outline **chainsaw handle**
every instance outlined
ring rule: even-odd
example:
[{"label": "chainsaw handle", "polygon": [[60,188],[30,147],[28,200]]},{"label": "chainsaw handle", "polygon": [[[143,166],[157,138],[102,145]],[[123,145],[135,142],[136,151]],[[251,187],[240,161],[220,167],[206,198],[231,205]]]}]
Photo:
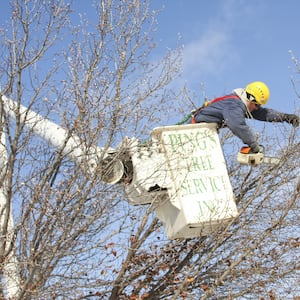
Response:
[{"label": "chainsaw handle", "polygon": [[240,153],[244,154],[248,154],[251,153],[251,147],[247,146],[243,146],[240,150]]},{"label": "chainsaw handle", "polygon": [[[249,154],[254,152],[251,151],[251,147],[249,146],[243,146],[240,151],[240,153],[245,154]],[[258,151],[261,153],[264,153],[264,147],[261,145],[259,145],[259,149],[260,147],[262,151]]]}]

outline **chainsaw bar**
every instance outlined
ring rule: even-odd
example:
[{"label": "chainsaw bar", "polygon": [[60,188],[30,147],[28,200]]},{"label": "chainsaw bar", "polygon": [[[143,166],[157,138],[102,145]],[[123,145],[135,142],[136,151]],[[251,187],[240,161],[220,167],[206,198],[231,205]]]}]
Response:
[{"label": "chainsaw bar", "polygon": [[280,161],[281,160],[275,157],[264,157],[263,159],[263,163],[270,164],[279,164]]}]

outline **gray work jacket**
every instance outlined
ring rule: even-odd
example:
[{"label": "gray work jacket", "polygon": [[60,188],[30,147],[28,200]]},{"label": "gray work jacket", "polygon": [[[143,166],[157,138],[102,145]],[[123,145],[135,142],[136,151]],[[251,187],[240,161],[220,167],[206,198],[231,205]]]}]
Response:
[{"label": "gray work jacket", "polygon": [[249,126],[245,123],[247,118],[251,118],[262,121],[271,122],[283,122],[285,117],[284,118],[284,113],[282,113],[272,109],[261,107],[254,111],[249,114],[246,106],[243,101],[239,97],[238,99],[234,98],[227,98],[221,101],[213,103],[206,107],[202,109],[195,115],[195,120],[197,124],[202,122],[209,123],[218,123],[220,127],[226,126],[231,130],[233,134],[240,138],[243,142],[253,148],[258,145],[256,138]]}]

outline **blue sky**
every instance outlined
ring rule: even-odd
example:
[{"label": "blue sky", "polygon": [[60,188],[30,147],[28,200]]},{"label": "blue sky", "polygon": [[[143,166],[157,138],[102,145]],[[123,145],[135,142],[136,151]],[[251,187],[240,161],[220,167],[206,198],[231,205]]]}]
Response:
[{"label": "blue sky", "polygon": [[[158,17],[157,34],[155,38],[158,47],[154,54],[163,56],[167,48],[175,48],[177,44],[184,45],[183,73],[180,79],[200,98],[195,100],[196,104],[202,104],[202,98],[201,85],[204,85],[207,97],[212,98],[230,92],[233,88],[245,86],[247,83],[258,80],[264,81],[269,85],[271,92],[269,107],[290,112],[300,107],[300,100],[296,98],[290,79],[294,67],[289,50],[293,51],[296,57],[300,59],[300,43],[298,31],[300,27],[300,1],[296,0],[276,1],[266,0],[153,0],[151,5],[152,9],[163,9]],[[88,16],[94,15],[92,7],[93,0],[82,1],[74,0],[75,15],[86,11]],[[8,6],[9,0],[1,4],[0,16],[2,25],[9,20]]]},{"label": "blue sky", "polygon": [[157,0],[152,2],[153,9],[163,7],[158,19],[158,27],[157,38],[159,42],[158,46],[161,51],[168,47],[173,49],[181,36],[180,43],[184,45],[183,74],[182,78],[192,90],[199,94],[199,100],[201,103],[201,84],[204,84],[207,96],[211,98],[230,91],[234,88],[244,86],[248,83],[257,80],[264,81],[270,86],[271,96],[268,106],[289,112],[300,107],[300,102],[293,91],[290,77],[293,73],[290,67],[294,68],[289,50],[293,51],[296,57],[300,59],[300,41],[298,37],[298,30],[300,26],[299,12],[300,8],[300,1],[294,0],[281,1],[261,0],[255,0],[249,1],[241,0]]}]

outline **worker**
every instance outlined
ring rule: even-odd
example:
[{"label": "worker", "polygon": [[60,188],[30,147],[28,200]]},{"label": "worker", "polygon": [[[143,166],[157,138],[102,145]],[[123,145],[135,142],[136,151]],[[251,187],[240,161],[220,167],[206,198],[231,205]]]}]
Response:
[{"label": "worker", "polygon": [[268,108],[261,107],[268,102],[270,94],[269,88],[265,83],[258,81],[249,84],[244,88],[240,88],[234,89],[232,94],[221,97],[205,103],[205,104],[194,112],[192,119],[192,123],[199,123],[203,122],[208,123],[217,123],[221,127],[227,127],[246,144],[251,148],[251,152],[256,153],[263,151],[251,129],[246,123],[246,118],[249,118],[269,122],[286,122],[293,125],[295,127],[299,126],[299,118],[297,115],[284,113]]}]

